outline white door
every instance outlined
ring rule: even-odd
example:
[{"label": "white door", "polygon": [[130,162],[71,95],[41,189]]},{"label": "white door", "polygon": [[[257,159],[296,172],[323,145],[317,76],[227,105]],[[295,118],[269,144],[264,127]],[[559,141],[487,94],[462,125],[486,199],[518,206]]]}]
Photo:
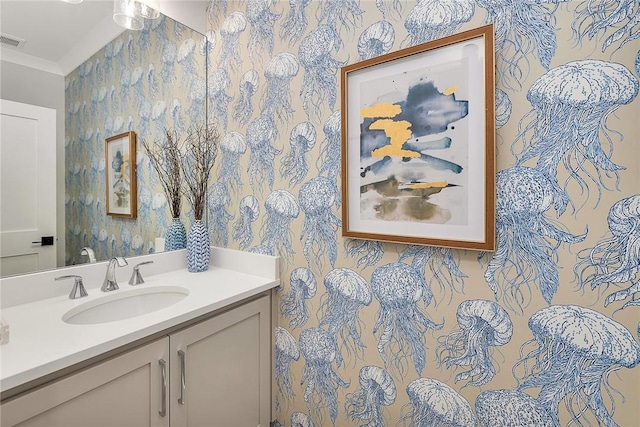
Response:
[{"label": "white door", "polygon": [[[5,100],[0,101],[0,278],[8,275],[56,268],[56,110]],[[42,245],[43,237],[53,237],[52,245]]]}]

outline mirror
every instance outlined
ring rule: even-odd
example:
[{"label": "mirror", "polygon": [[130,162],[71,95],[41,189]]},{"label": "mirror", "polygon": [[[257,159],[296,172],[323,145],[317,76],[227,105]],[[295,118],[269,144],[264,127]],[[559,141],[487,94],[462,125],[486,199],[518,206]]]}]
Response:
[{"label": "mirror", "polygon": [[[143,30],[121,32],[91,55],[85,56],[78,66],[64,76],[61,86],[64,108],[58,108],[58,128],[63,127],[62,142],[63,148],[58,151],[58,182],[63,181],[58,187],[59,213],[58,244],[65,247],[63,253],[58,255],[58,266],[88,262],[90,257],[80,254],[83,247],[92,248],[98,261],[118,255],[127,257],[155,252],[156,239],[162,236],[172,218],[159,181],[140,143],[141,139],[155,140],[161,138],[167,127],[180,133],[192,126],[205,123],[206,116],[206,65],[210,46],[203,34],[163,14],[160,19],[147,21]],[[137,180],[137,218],[122,218],[106,215],[106,169],[112,166],[105,159],[105,139],[132,130],[137,136],[136,152]],[[179,2],[166,0],[161,11],[190,19],[202,30],[206,21],[206,1]],[[54,2],[9,2],[2,0],[2,23],[17,19],[5,3],[29,3],[28,13],[47,16],[34,4]],[[113,6],[113,1],[85,0],[84,4],[63,6],[73,9],[80,28],[88,18],[81,15],[79,7],[101,3]],[[183,207],[182,221],[188,222],[189,213]],[[38,22],[38,18],[23,17],[28,22]],[[9,85],[2,72],[3,89]]]}]

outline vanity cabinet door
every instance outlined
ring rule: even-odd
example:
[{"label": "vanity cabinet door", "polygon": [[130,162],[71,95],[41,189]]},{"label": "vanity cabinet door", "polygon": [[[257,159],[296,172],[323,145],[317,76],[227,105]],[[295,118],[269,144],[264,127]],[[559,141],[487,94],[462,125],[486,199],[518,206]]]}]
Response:
[{"label": "vanity cabinet door", "polygon": [[165,338],[101,363],[2,404],[0,423],[3,427],[15,426],[26,427],[93,427],[138,426],[169,427],[168,409],[163,416],[159,413],[163,407],[162,395],[163,383],[163,373],[168,382],[168,366],[163,366],[160,361],[168,361],[169,351],[169,339]]},{"label": "vanity cabinet door", "polygon": [[269,426],[271,391],[271,333],[270,298],[265,296],[170,336],[171,356],[171,391],[170,395],[171,427],[219,426],[238,427]]}]

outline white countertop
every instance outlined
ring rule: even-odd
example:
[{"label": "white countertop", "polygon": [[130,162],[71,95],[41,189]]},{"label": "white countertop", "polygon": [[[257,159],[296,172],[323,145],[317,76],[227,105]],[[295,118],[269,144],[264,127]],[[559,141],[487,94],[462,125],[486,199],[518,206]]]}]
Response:
[{"label": "white countertop", "polygon": [[[144,277],[145,283],[134,287],[121,280],[120,289],[105,294],[96,288],[88,289],[89,296],[71,301],[67,294],[2,309],[2,318],[10,327],[10,342],[0,346],[0,390],[4,391],[73,365],[125,345],[258,294],[277,286],[280,281],[271,277],[264,277],[247,274],[235,270],[211,266],[207,272],[191,273],[184,269]],[[175,304],[150,313],[127,319],[100,324],[80,325],[66,323],[61,319],[67,311],[78,305],[109,294],[128,292],[141,287],[154,287],[176,285],[189,289],[189,295]],[[67,284],[72,287],[72,281]]]}]

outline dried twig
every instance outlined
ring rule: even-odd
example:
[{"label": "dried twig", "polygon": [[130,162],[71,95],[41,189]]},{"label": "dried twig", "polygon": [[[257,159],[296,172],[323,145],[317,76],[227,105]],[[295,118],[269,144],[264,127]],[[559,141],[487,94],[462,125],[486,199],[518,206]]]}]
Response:
[{"label": "dried twig", "polygon": [[197,221],[202,219],[206,203],[207,188],[211,171],[213,167],[216,157],[220,135],[216,127],[210,124],[195,127],[185,139],[184,143],[181,149],[183,156],[181,164],[183,177],[184,193],[193,208],[194,217]]},{"label": "dried twig", "polygon": [[163,139],[155,140],[151,143],[145,139],[141,139],[141,143],[158,175],[166,196],[169,202],[171,213],[173,218],[179,217],[181,210],[182,183],[181,180],[181,154],[177,135],[174,131],[166,130]]}]

